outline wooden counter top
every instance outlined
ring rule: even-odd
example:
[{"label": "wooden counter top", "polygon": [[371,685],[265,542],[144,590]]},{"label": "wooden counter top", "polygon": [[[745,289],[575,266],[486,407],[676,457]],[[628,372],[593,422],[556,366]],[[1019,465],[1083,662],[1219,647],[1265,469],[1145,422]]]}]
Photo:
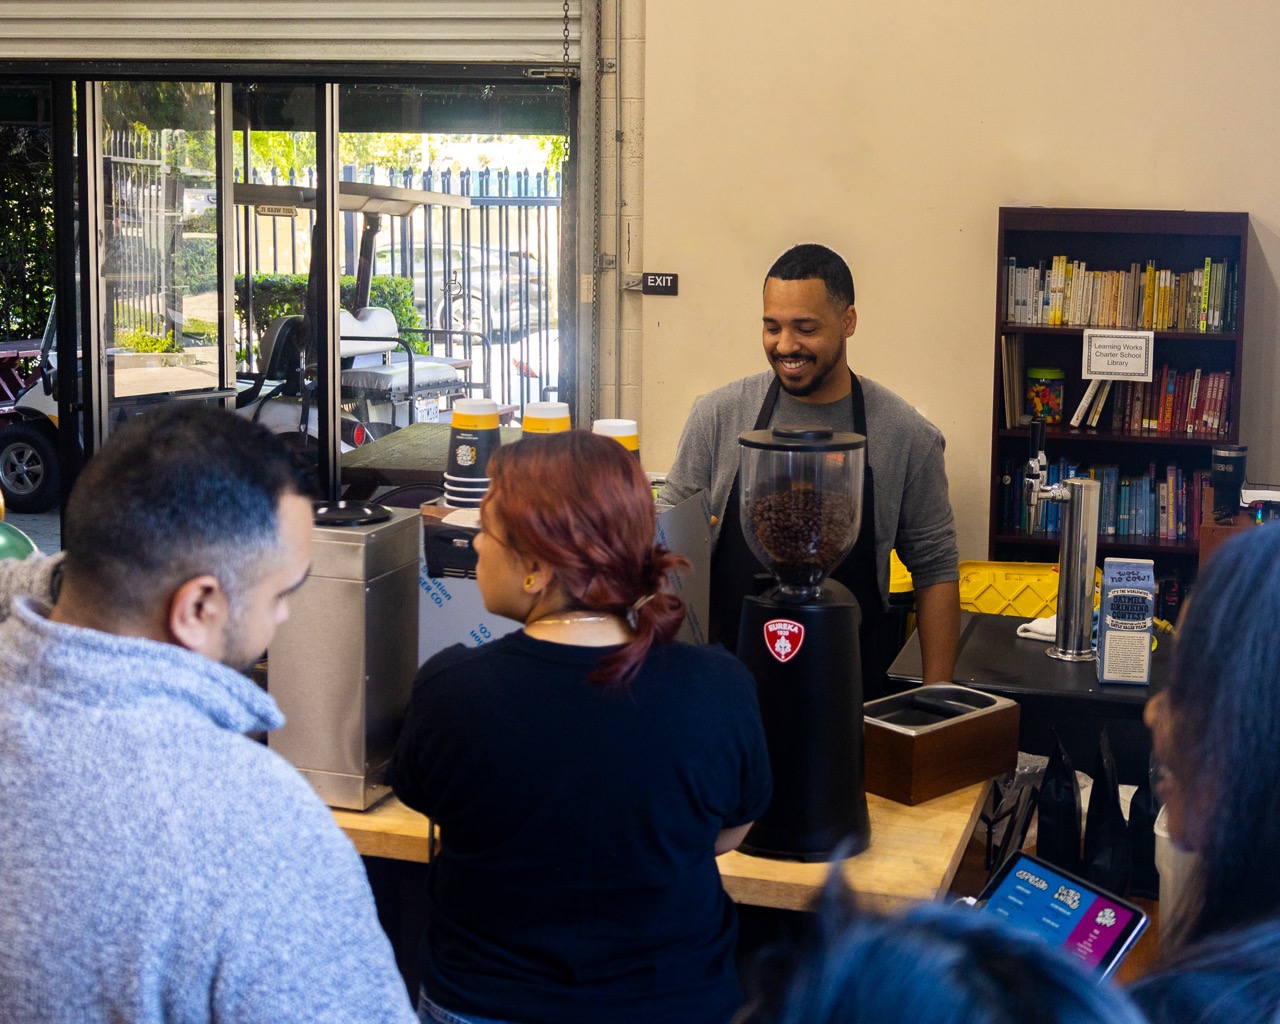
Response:
[{"label": "wooden counter top", "polygon": [[405,861],[425,863],[430,860],[432,829],[429,819],[406,806],[393,795],[364,812],[333,809],[334,818],[361,855]]},{"label": "wooden counter top", "polygon": [[[846,882],[857,895],[860,905],[880,910],[894,909],[908,903],[935,899],[946,894],[987,796],[990,782],[983,782],[912,807],[867,793],[872,836],[870,848],[844,863]],[[735,851],[717,858],[725,888],[735,902],[797,910],[808,909],[827,877],[828,863],[805,864],[754,857]]]},{"label": "wooden counter top", "polygon": [[[864,906],[888,910],[907,903],[936,899],[947,891],[985,801],[990,783],[980,783],[915,806],[903,805],[871,794],[867,796],[872,832],[870,849],[845,862],[845,878]],[[807,909],[825,881],[829,866],[758,858],[734,851],[717,858],[725,889],[735,902],[796,910]],[[392,796],[367,812],[334,810],[335,819],[362,855],[426,863],[430,846],[430,823]]]}]

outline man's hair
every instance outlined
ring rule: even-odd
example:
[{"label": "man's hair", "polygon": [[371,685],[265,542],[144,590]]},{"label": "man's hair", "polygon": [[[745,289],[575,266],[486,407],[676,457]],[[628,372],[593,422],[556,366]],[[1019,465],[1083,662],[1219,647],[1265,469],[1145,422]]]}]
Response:
[{"label": "man's hair", "polygon": [[854,282],[848,265],[840,255],[827,247],[816,243],[806,243],[794,246],[779,256],[767,273],[766,279],[795,280],[821,279],[831,301],[842,309],[855,304]]},{"label": "man's hair", "polygon": [[233,602],[256,583],[278,548],[277,509],[282,496],[314,494],[314,470],[278,437],[257,424],[219,408],[201,403],[168,404],[118,425],[80,474],[68,503],[62,534],[65,553],[65,579],[124,616],[147,612],[187,580],[206,573],[214,575]]}]

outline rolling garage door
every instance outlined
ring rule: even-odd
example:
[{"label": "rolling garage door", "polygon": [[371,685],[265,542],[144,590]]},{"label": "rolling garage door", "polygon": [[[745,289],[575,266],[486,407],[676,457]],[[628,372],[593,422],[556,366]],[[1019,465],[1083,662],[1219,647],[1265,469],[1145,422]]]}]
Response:
[{"label": "rolling garage door", "polygon": [[[480,63],[529,64],[558,63],[563,60],[564,0],[239,0],[0,0],[0,60],[97,61],[198,61],[243,62],[280,61],[366,63]],[[579,63],[580,0],[569,0],[570,61]]]}]

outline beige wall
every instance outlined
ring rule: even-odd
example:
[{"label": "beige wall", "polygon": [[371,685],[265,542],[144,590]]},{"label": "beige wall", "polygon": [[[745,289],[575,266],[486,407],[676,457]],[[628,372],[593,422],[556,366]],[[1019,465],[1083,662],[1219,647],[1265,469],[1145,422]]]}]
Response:
[{"label": "beige wall", "polygon": [[1045,7],[990,2],[898,4],[801,0],[782,5],[754,0],[620,0],[643,34],[643,103],[633,137],[643,137],[643,267],[681,274],[678,298],[645,297],[639,310],[640,419],[646,469],[667,469],[692,398],[732,378],[766,368],[758,340],[762,275],[776,254],[797,241],[825,241],[849,258],[858,291],[859,328],[850,348],[852,365],[906,397],[944,431],[963,558],[985,558],[998,206],[1047,205],[1249,211],[1251,218],[1242,441],[1250,446],[1250,478],[1280,481],[1280,412],[1275,411],[1280,200],[1280,5],[1260,0],[1215,6],[1174,0],[1120,4],[1091,0]]}]

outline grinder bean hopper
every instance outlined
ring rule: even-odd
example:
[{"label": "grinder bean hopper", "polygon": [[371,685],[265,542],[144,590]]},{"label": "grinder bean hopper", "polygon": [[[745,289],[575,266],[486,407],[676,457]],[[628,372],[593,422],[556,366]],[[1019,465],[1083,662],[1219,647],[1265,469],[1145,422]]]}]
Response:
[{"label": "grinder bean hopper", "polygon": [[838,845],[848,840],[850,854],[861,852],[870,842],[870,829],[864,789],[863,719],[859,635],[861,614],[855,598],[843,585],[825,577],[851,550],[860,532],[866,445],[865,437],[821,427],[777,427],[740,434],[740,516],[747,545],[777,581],[772,590],[744,599],[737,654],[755,676],[774,782],[773,800],[746,837],[742,850],[760,856],[808,861],[829,860]]}]

